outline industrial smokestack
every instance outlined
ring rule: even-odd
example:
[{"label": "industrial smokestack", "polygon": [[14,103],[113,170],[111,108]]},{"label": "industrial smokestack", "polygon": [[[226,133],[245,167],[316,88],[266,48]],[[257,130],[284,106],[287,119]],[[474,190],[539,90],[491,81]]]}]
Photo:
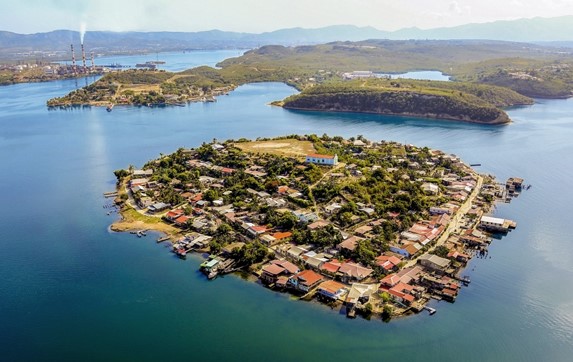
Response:
[{"label": "industrial smokestack", "polygon": [[73,44],[69,45],[71,46],[72,60],[72,68],[74,75],[76,72],[76,64],[74,48]]},{"label": "industrial smokestack", "polygon": [[86,63],[86,59],[84,47],[84,45],[82,42],[81,47],[82,59],[83,71],[84,73],[87,72]]}]

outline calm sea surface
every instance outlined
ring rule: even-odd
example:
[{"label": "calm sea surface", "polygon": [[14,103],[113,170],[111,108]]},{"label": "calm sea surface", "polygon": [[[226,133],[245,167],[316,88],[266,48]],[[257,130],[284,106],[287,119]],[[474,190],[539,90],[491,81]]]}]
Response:
[{"label": "calm sea surface", "polygon": [[[47,111],[45,100],[76,88],[76,80],[0,87],[0,275],[0,361],[173,360],[233,360],[246,361],[297,360],[518,361],[570,361],[573,350],[573,235],[570,230],[573,199],[573,100],[542,100],[534,105],[508,110],[514,122],[507,126],[486,126],[454,122],[372,115],[293,112],[266,105],[296,92],[291,88],[278,83],[248,84],[212,103],[166,108],[115,107],[111,114],[100,108]],[[519,228],[492,244],[488,259],[473,260],[467,269],[472,281],[453,304],[435,302],[436,315],[421,314],[386,324],[378,320],[348,320],[338,311],[313,303],[293,301],[285,294],[278,294],[233,275],[209,282],[197,272],[200,257],[180,261],[152,236],[142,238],[109,232],[108,226],[117,216],[108,214],[102,193],[114,189],[113,170],[133,165],[140,167],[148,160],[183,147],[193,147],[214,139],[284,135],[293,133],[356,136],[424,145],[460,155],[467,163],[482,163],[481,171],[497,175],[500,180],[516,175],[534,186],[510,204],[499,205],[495,215],[516,220]],[[212,64],[213,53],[197,53],[191,64]]]}]

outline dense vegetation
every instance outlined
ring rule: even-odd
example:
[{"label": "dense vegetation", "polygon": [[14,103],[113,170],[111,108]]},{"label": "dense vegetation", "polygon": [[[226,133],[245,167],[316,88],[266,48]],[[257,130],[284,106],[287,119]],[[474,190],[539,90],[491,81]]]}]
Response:
[{"label": "dense vegetation", "polygon": [[[450,82],[438,87],[435,83],[417,86],[441,89],[440,97],[435,97],[436,107],[430,107],[420,104],[414,112],[410,112],[410,108],[397,106],[396,110],[382,113],[425,113],[454,119],[466,118],[483,122],[501,122],[504,115],[493,109],[475,108],[476,102],[469,96],[475,96],[497,107],[531,102],[515,94],[488,87],[479,87],[477,83],[509,88],[523,95],[534,97],[563,98],[573,95],[573,55],[554,48],[546,48],[529,44],[488,41],[424,41],[418,40],[404,41],[371,40],[358,42],[340,42],[311,46],[288,47],[273,45],[265,46],[247,52],[242,56],[228,59],[218,64],[221,69],[203,66],[177,73],[143,70],[130,70],[108,74],[93,85],[49,101],[48,106],[79,104],[121,103],[150,105],[198,100],[231,90],[239,85],[251,82],[275,81],[287,83],[301,90],[320,84],[339,81],[342,73],[357,70],[365,70],[390,73],[424,69],[435,69],[467,83]],[[428,100],[414,93],[408,100],[402,99],[399,103]],[[446,105],[448,112],[436,112],[438,104]],[[450,94],[461,92],[455,99],[442,92],[447,89],[451,90]],[[344,110],[356,110],[355,106]],[[406,97],[402,92],[400,98]]]},{"label": "dense vegetation", "polygon": [[278,46],[266,46],[246,52],[243,56],[226,60],[218,64],[224,68],[240,66],[258,68],[282,68],[304,70],[308,74],[316,73],[320,70],[331,72],[346,72],[354,70],[369,70],[375,72],[397,73],[423,69],[433,69],[451,75],[456,79],[507,87],[527,96],[538,97],[558,98],[571,96],[573,89],[573,57],[570,53],[554,48],[547,48],[530,44],[492,41],[437,41],[415,40],[401,41],[379,40],[370,40],[358,42],[340,42],[311,46],[288,47]]},{"label": "dense vegetation", "polygon": [[[380,221],[373,227],[372,235],[358,242],[356,248],[341,255],[377,269],[374,258],[389,249],[401,231],[407,230],[416,222],[429,217],[428,208],[450,201],[445,193],[434,195],[422,191],[423,182],[441,183],[438,179],[445,173],[467,176],[467,169],[427,148],[401,145],[393,142],[381,142],[369,147],[355,146],[353,141],[369,142],[361,136],[345,140],[341,137],[308,135],[287,137],[311,141],[317,152],[337,155],[348,166],[340,169],[341,177],[324,177],[332,168],[304,163],[299,159],[272,154],[254,154],[242,151],[237,146],[242,140],[222,142],[224,149],[213,148],[213,143],[206,143],[193,150],[180,149],[173,153],[148,162],[143,168],[154,170],[150,180],[158,184],[157,188],[134,192],[133,196],[136,200],[144,196],[182,208],[189,215],[193,214],[192,206],[182,193],[202,194],[202,199],[211,202],[219,199],[226,205],[232,205],[235,211],[244,215],[240,221],[229,224],[221,220],[216,227],[201,231],[212,235],[211,252],[216,253],[237,240],[237,233],[244,232],[240,225],[242,221],[263,225],[272,231],[292,231],[291,241],[296,244],[313,244],[319,251],[332,249],[343,240],[342,231],[350,233],[359,226],[375,220]],[[258,263],[266,257],[266,248],[255,239],[233,251],[231,256],[243,265]],[[313,230],[308,228],[309,222],[300,220],[291,210],[300,210],[302,204],[333,224]],[[286,204],[280,207],[270,206],[263,198],[253,194],[253,190],[257,192],[266,192],[274,198],[284,198]],[[235,171],[230,174],[223,174],[220,169],[200,166],[190,166],[189,159],[200,160],[219,167],[230,167]],[[265,169],[266,177],[256,177],[244,171],[255,164]],[[278,195],[279,186],[287,186],[300,192],[296,197]],[[333,203],[341,204],[341,208],[333,213],[325,213],[325,206]],[[209,182],[200,179],[206,176],[214,178],[222,185],[214,188]],[[118,181],[130,174],[127,170],[115,171]],[[366,205],[373,210],[369,214],[362,211]],[[212,212],[208,218],[213,219],[220,218]]]},{"label": "dense vegetation", "polygon": [[410,115],[496,124],[509,122],[507,115],[495,106],[507,106],[517,104],[530,104],[531,100],[507,89],[467,83],[406,80],[371,79],[326,84],[310,88],[297,95],[291,96],[284,101],[284,108],[330,111],[343,111],[387,114]]}]

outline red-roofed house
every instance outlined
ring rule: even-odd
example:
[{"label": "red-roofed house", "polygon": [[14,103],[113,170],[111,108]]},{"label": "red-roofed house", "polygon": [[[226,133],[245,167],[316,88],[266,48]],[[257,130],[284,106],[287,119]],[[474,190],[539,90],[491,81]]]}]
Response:
[{"label": "red-roofed house", "polygon": [[341,264],[342,265],[339,261],[335,260],[332,260],[327,262],[323,263],[320,269],[323,273],[334,275],[337,273],[340,268]]},{"label": "red-roofed house", "polygon": [[399,283],[387,291],[392,296],[395,301],[402,303],[406,305],[410,305],[416,298],[411,294],[414,290],[414,287],[410,285],[402,283]]},{"label": "red-roofed house", "polygon": [[247,232],[251,237],[255,237],[258,235],[265,233],[267,229],[265,226],[261,226],[256,225],[252,226],[249,226],[248,230],[247,228]]},{"label": "red-roofed house", "polygon": [[331,300],[337,300],[344,295],[347,291],[344,285],[340,283],[333,280],[328,280],[323,282],[319,285],[318,290],[319,295]]},{"label": "red-roofed house", "polygon": [[466,263],[470,258],[470,256],[466,254],[461,253],[457,251],[453,250],[454,251],[450,251],[447,255],[447,258],[452,259],[454,259],[460,262]]},{"label": "red-roofed house", "polygon": [[376,264],[381,267],[385,270],[387,271],[392,270],[397,270],[398,268],[398,264],[400,264],[401,260],[397,257],[392,255],[392,256],[381,255],[376,258]]},{"label": "red-roofed house", "polygon": [[270,263],[262,267],[262,273],[260,277],[260,278],[262,282],[267,284],[271,284],[276,282],[279,276],[285,273],[286,269],[279,265]]},{"label": "red-roofed house", "polygon": [[173,221],[180,217],[180,216],[184,215],[184,211],[181,209],[177,209],[175,210],[171,210],[168,212],[167,212],[165,216],[168,220]]},{"label": "red-roofed house", "polygon": [[231,174],[236,170],[226,167],[225,167],[221,168],[222,175],[223,174],[227,174],[227,175]]},{"label": "red-roofed house", "polygon": [[321,275],[311,270],[304,270],[289,278],[289,282],[288,282],[291,287],[295,289],[303,292],[307,292],[317,286],[323,279]]},{"label": "red-roofed house", "polygon": [[274,260],[270,263],[278,265],[285,269],[287,274],[295,274],[299,272],[300,271],[299,267],[292,263],[286,260]]},{"label": "red-roofed house", "polygon": [[182,215],[174,220],[174,223],[178,226],[182,227],[187,225],[187,221],[191,219],[191,217],[186,215]]},{"label": "red-roofed house", "polygon": [[281,242],[285,241],[292,236],[292,232],[278,232],[270,235],[275,239],[276,242]]},{"label": "red-roofed house", "polygon": [[395,273],[391,274],[390,274],[384,277],[381,281],[382,286],[385,287],[390,288],[400,282],[400,276]]}]

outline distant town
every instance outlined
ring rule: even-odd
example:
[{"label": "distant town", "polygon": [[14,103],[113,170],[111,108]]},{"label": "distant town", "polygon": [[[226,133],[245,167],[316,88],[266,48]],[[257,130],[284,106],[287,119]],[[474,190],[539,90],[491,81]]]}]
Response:
[{"label": "distant town", "polygon": [[425,310],[433,315],[436,310],[426,305],[432,299],[454,302],[462,287],[472,281],[462,273],[470,258],[486,256],[492,233],[506,233],[517,226],[513,221],[488,216],[495,201],[508,202],[526,187],[522,179],[512,178],[503,184],[497,183],[493,176],[479,174],[456,156],[428,148],[383,141],[375,142],[360,136],[354,138],[306,136],[295,135],[276,139],[213,141],[195,149],[182,149],[149,162],[141,169],[116,170],[118,189],[105,195],[114,198],[123,217],[111,226],[115,231],[130,231],[140,238],[150,229],[165,233],[157,242],[171,241],[173,253],[182,258],[194,252],[207,257],[200,267],[208,279],[238,271],[247,271],[272,290],[291,293],[304,300],[315,299],[334,308],[345,308],[347,316],[379,316],[384,320]]}]

